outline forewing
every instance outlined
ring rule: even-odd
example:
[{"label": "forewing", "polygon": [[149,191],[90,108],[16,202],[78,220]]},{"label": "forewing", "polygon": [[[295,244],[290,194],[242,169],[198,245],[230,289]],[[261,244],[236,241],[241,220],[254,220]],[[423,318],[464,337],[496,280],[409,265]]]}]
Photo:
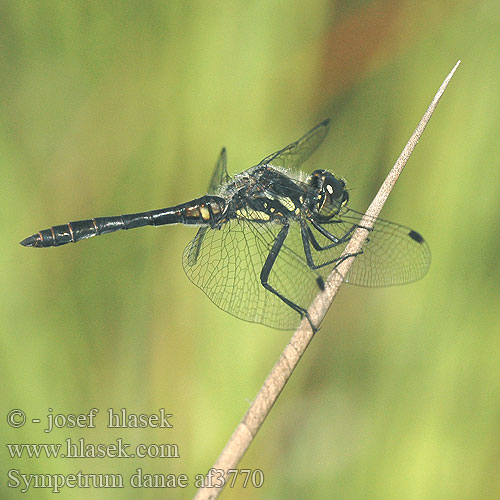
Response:
[{"label": "forewing", "polygon": [[[282,226],[275,224],[253,222],[243,218],[226,222],[221,229],[208,229],[200,235],[201,229],[185,250],[183,256],[184,270],[191,281],[200,288],[218,307],[243,320],[264,324],[279,329],[293,329],[300,321],[300,315],[275,295],[261,286],[260,273],[276,237]],[[289,234],[272,268],[268,281],[277,291],[306,310],[319,290],[318,279],[320,273],[310,269],[306,263],[298,224],[292,223]]]},{"label": "forewing", "polygon": [[210,194],[216,194],[218,189],[220,185],[227,183],[231,179],[227,171],[227,156],[226,149],[222,148],[216,163],[209,185],[207,193]]},{"label": "forewing", "polygon": [[[345,279],[346,282],[357,285],[371,287],[381,287],[406,284],[420,279],[427,273],[430,263],[430,251],[427,243],[420,234],[407,227],[382,219],[377,219],[362,249],[362,253],[356,257]],[[350,209],[344,209],[338,219],[321,226],[339,239],[351,234],[353,228],[359,226],[362,214]],[[322,264],[339,258],[348,241],[329,249],[322,251],[313,250],[313,259],[316,264]],[[326,246],[328,239],[312,230],[321,246]],[[327,269],[331,269],[331,265],[327,265]]]},{"label": "forewing", "polygon": [[259,164],[268,164],[287,168],[293,170],[298,170],[301,164],[306,161],[319,146],[322,142],[328,133],[330,121],[327,119],[319,124],[298,140],[290,144],[284,148],[264,158]]}]

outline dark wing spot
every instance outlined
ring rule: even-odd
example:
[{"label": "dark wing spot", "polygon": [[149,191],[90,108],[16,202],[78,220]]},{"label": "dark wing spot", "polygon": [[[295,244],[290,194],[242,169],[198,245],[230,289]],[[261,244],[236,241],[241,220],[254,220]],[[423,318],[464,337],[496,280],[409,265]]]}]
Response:
[{"label": "dark wing spot", "polygon": [[407,235],[418,243],[422,243],[424,240],[424,238],[417,232],[413,230],[411,230]]},{"label": "dark wing spot", "polygon": [[320,276],[319,275],[316,279],[316,282],[318,286],[321,291],[324,291],[325,288],[325,284],[323,278]]}]

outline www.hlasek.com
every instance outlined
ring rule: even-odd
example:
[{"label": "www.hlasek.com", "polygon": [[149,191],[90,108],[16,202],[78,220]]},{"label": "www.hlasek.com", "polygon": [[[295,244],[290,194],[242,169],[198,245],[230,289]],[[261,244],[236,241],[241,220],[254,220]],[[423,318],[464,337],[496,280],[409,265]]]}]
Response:
[{"label": "www.hlasek.com", "polygon": [[117,458],[180,458],[179,449],[177,444],[169,443],[158,444],[154,443],[150,444],[140,443],[130,450],[131,443],[124,443],[122,438],[118,438],[112,443],[107,444],[103,443],[94,443],[86,442],[83,437],[75,441],[68,437],[64,443],[42,443],[38,444],[30,443],[16,443],[6,444],[10,458]]}]

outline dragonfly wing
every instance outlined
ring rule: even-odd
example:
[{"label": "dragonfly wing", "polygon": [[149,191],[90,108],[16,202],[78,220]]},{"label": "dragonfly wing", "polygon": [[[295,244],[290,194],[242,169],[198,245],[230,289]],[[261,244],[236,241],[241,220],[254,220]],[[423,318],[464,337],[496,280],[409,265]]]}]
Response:
[{"label": "dragonfly wing", "polygon": [[[203,291],[218,307],[243,320],[264,324],[279,329],[293,329],[300,321],[300,315],[261,285],[260,274],[275,239],[282,226],[273,224],[252,221],[250,213],[246,219],[243,211],[242,217],[225,223],[220,229],[207,229],[200,238],[200,231],[186,248],[183,255],[183,265],[188,278]],[[283,246],[271,270],[268,281],[278,292],[301,307],[307,309],[320,288],[318,282],[321,273],[308,268],[305,258],[298,223],[293,223]]]},{"label": "dragonfly wing", "polygon": [[264,158],[259,164],[268,164],[287,168],[293,170],[298,169],[301,164],[307,160],[323,141],[328,133],[329,129],[330,120],[327,119],[316,126],[301,138],[282,149]]},{"label": "dragonfly wing", "polygon": [[209,230],[209,226],[202,226],[197,232],[194,238],[186,248],[184,252],[183,260],[186,265],[190,267],[195,266],[198,260],[199,256],[205,236],[206,232]]},{"label": "dragonfly wing", "polygon": [[207,193],[210,194],[216,194],[218,189],[220,185],[227,183],[231,179],[227,171],[227,156],[226,149],[222,148],[216,163],[209,185]]},{"label": "dragonfly wing", "polygon": [[[227,157],[226,148],[223,147],[216,162],[212,176],[208,187],[207,194],[216,194],[220,186],[230,181],[230,177],[227,171]],[[195,237],[191,242],[189,254],[184,257],[189,260],[187,262],[196,262],[196,260],[200,251],[205,234],[209,228],[207,226],[203,226],[198,231]]]},{"label": "dragonfly wing", "polygon": [[[228,221],[219,229],[202,227],[183,253],[183,265],[188,278],[204,292],[218,307],[243,320],[260,323],[279,329],[291,329],[297,326],[301,317],[278,297],[264,288],[260,280],[261,271],[282,225],[253,220],[251,212],[240,211],[240,218]],[[362,214],[345,208],[338,218],[321,225],[329,234],[322,233],[305,219],[302,224],[309,229],[310,243],[314,237],[315,245],[309,243],[308,248],[316,268],[312,269],[306,259],[300,224],[290,220],[290,230],[270,272],[268,282],[276,291],[302,308],[307,309],[330,273],[336,266],[352,232],[359,225]],[[430,263],[430,253],[428,245],[418,233],[404,226],[381,219],[377,219],[361,254],[356,257],[344,281],[361,286],[378,287],[403,284],[420,279],[426,274]]]},{"label": "dragonfly wing", "polygon": [[[406,284],[420,279],[426,274],[429,268],[431,259],[429,246],[420,234],[408,227],[378,218],[375,222],[362,249],[362,253],[356,257],[345,279],[346,282],[357,285],[371,287],[381,287]],[[321,226],[339,239],[349,233],[353,227],[358,227],[363,214],[347,208],[340,214],[338,219]],[[347,242],[327,250],[314,252],[313,259],[318,263],[326,262],[339,257]],[[317,241],[325,247],[328,242],[327,237],[319,236]]]}]

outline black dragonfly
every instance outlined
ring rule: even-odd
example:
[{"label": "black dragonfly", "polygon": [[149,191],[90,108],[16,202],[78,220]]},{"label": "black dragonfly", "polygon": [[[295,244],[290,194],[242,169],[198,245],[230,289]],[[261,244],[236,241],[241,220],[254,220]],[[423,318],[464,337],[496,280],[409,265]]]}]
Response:
[{"label": "black dragonfly", "polygon": [[[139,213],[77,221],[43,230],[23,240],[21,245],[35,247],[56,246],[123,229],[181,223],[201,226],[183,252],[183,266],[188,278],[204,292],[214,304],[238,318],[280,329],[292,329],[299,323],[299,316],[308,318],[307,309],[315,296],[324,286],[324,280],[340,261],[340,256],[353,232],[359,225],[363,214],[348,207],[349,195],[344,181],[325,169],[316,170],[310,175],[299,172],[299,168],[321,144],[329,130],[329,120],[325,120],[297,141],[268,156],[256,165],[232,177],[228,173],[225,147],[220,153],[206,195],[176,206]],[[419,233],[407,227],[381,219],[377,219],[361,252],[344,278],[346,282],[362,286],[377,287],[405,284],[422,278],[430,266],[430,252],[427,243]]]}]

